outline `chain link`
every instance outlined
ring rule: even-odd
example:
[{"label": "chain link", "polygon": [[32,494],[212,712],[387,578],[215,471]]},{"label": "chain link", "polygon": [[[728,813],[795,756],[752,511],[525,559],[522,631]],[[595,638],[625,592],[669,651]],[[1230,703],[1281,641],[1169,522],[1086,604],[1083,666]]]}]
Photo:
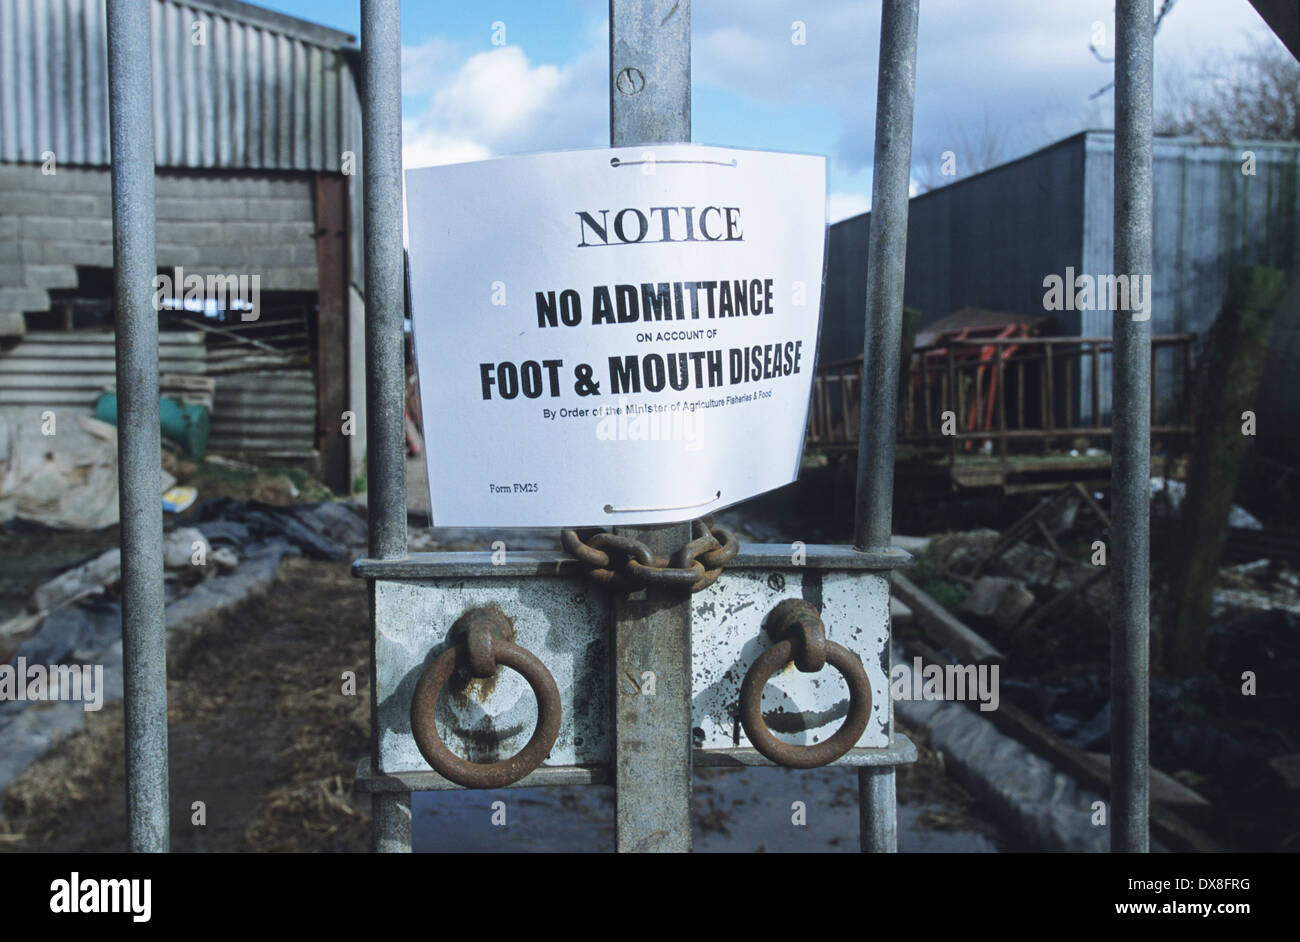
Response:
[{"label": "chain link", "polygon": [[633,592],[651,585],[675,587],[692,592],[697,592],[713,584],[721,573],[723,566],[737,555],[739,544],[729,530],[714,525],[707,517],[692,521],[692,539],[669,558],[656,556],[640,540],[598,529],[565,529],[560,532],[563,548],[584,563],[593,581],[619,591]]}]

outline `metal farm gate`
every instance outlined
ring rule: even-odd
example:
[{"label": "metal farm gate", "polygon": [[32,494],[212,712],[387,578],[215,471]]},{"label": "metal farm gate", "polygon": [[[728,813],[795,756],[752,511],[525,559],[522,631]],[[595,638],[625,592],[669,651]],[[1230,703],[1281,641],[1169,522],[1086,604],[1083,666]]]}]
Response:
[{"label": "metal farm gate", "polygon": [[[810,545],[796,562],[787,545],[735,547],[724,532],[688,523],[635,528],[584,538],[565,532],[566,553],[514,553],[507,564],[493,566],[490,553],[408,554],[404,446],[403,267],[399,0],[362,0],[369,554],[353,568],[369,585],[372,619],[372,747],[358,771],[357,788],[373,795],[373,849],[410,851],[411,791],[504,785],[605,784],[615,787],[618,851],[690,850],[692,768],[776,764],[805,768],[834,763],[858,768],[862,851],[896,851],[895,767],[915,759],[915,746],[893,731],[890,675],[889,573],[911,559],[890,546],[898,381],[919,0],[883,0],[880,40],[864,364],[854,546]],[[133,851],[169,850],[166,675],[160,502],[157,317],[151,302],[154,267],[154,155],[149,0],[113,0],[108,11],[120,473],[129,843]],[[1114,322],[1114,399],[1111,842],[1115,851],[1148,850],[1148,518],[1150,322],[1123,313]],[[685,142],[690,136],[690,0],[610,0],[610,146]],[[1116,0],[1115,272],[1150,273],[1153,19],[1150,0]],[[451,733],[444,742],[434,722],[441,688],[456,668],[486,680],[503,666],[522,673],[538,699],[536,727],[524,744]],[[783,742],[768,729],[761,703],[765,682],[793,661],[803,682],[833,668],[848,681],[850,704],[801,746]],[[618,594],[591,587],[592,567],[613,581],[641,573]],[[745,746],[726,718],[738,717],[750,745]]]}]

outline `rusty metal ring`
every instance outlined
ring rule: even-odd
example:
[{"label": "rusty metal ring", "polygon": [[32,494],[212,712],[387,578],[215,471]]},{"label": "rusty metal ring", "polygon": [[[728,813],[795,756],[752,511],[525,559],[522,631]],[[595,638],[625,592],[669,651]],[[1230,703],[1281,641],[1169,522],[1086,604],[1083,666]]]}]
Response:
[{"label": "rusty metal ring", "polygon": [[432,768],[448,780],[467,788],[483,789],[504,787],[518,781],[538,767],[548,756],[559,733],[561,716],[560,694],[551,674],[540,660],[528,650],[511,642],[493,639],[491,652],[498,664],[512,668],[522,675],[532,688],[538,704],[537,726],[527,744],[513,757],[488,764],[471,762],[456,755],[445,745],[436,727],[435,717],[438,698],[456,667],[458,655],[457,647],[449,648],[424,670],[416,687],[411,706],[412,733],[419,751]]},{"label": "rusty metal ring", "polygon": [[765,627],[775,640],[791,639],[797,641],[794,650],[794,664],[800,672],[810,673],[820,671],[826,664],[826,640],[824,623],[817,608],[803,599],[789,598],[777,604],[772,610],[765,621]]},{"label": "rusty metal ring", "polygon": [[769,679],[778,671],[794,660],[796,644],[788,639],[777,642],[755,660],[746,673],[741,688],[739,706],[741,723],[751,743],[758,752],[776,764],[791,768],[807,769],[826,765],[841,757],[857,743],[867,726],[871,715],[872,697],[870,682],[859,659],[845,647],[830,641],[826,641],[826,661],[840,672],[848,684],[850,699],[848,713],[841,727],[828,739],[812,745],[787,744],[776,737],[763,720],[761,705],[763,691]]},{"label": "rusty metal ring", "polygon": [[466,661],[470,675],[481,680],[491,677],[496,673],[497,663],[493,648],[494,638],[489,630],[476,630],[472,628],[464,634]]},{"label": "rusty metal ring", "polygon": [[794,648],[794,660],[797,670],[806,673],[814,673],[821,670],[826,665],[826,648],[829,643],[825,637],[824,625],[820,618],[799,617],[793,621],[792,629],[798,632],[799,643]]}]

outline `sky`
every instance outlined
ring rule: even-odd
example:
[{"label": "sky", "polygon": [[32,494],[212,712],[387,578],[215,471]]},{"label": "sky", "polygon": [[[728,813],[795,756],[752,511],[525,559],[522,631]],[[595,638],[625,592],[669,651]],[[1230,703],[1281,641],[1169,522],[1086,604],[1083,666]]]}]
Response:
[{"label": "sky", "polygon": [[[603,0],[407,0],[402,4],[404,161],[407,168],[531,152],[608,145],[608,4]],[[692,139],[699,143],[825,155],[828,159],[828,218],[832,223],[870,208],[880,0],[695,0],[692,6]],[[921,0],[914,132],[914,189],[943,182],[938,170],[945,151],[952,151],[960,173],[983,152],[1013,159],[1084,129],[1110,127],[1114,93],[1090,97],[1112,78],[1112,66],[1099,61],[1088,46],[1095,36],[1102,55],[1114,55],[1113,0]],[[1156,37],[1156,108],[1177,85],[1204,73],[1206,64],[1246,49],[1253,42],[1278,42],[1247,0],[1178,0]],[[359,35],[359,0],[268,0],[266,7]],[[803,44],[795,42],[801,23]]]}]

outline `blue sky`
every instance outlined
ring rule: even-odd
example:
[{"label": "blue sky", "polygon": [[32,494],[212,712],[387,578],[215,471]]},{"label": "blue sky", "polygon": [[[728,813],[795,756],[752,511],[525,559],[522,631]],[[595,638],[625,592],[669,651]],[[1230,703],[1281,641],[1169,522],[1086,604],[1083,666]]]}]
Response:
[{"label": "blue sky", "polygon": [[[601,0],[492,0],[488,2],[408,0],[402,5],[404,148],[407,167],[517,153],[608,144],[607,3]],[[880,0],[695,0],[692,11],[693,139],[701,143],[824,154],[829,158],[828,207],[832,222],[869,208]],[[1014,158],[1087,127],[1110,127],[1113,96],[1089,97],[1111,77],[1111,67],[1096,61],[1088,46],[1100,22],[1105,55],[1113,54],[1113,0],[922,0],[914,146],[915,179],[942,183],[936,174],[943,151],[953,150],[958,162]],[[1259,41],[1277,42],[1246,0],[1179,0],[1157,36],[1157,105],[1216,61]],[[263,6],[359,35],[359,0],[268,0]],[[794,22],[804,23],[806,45],[792,43]],[[504,24],[504,45],[493,45],[494,23]]]}]

